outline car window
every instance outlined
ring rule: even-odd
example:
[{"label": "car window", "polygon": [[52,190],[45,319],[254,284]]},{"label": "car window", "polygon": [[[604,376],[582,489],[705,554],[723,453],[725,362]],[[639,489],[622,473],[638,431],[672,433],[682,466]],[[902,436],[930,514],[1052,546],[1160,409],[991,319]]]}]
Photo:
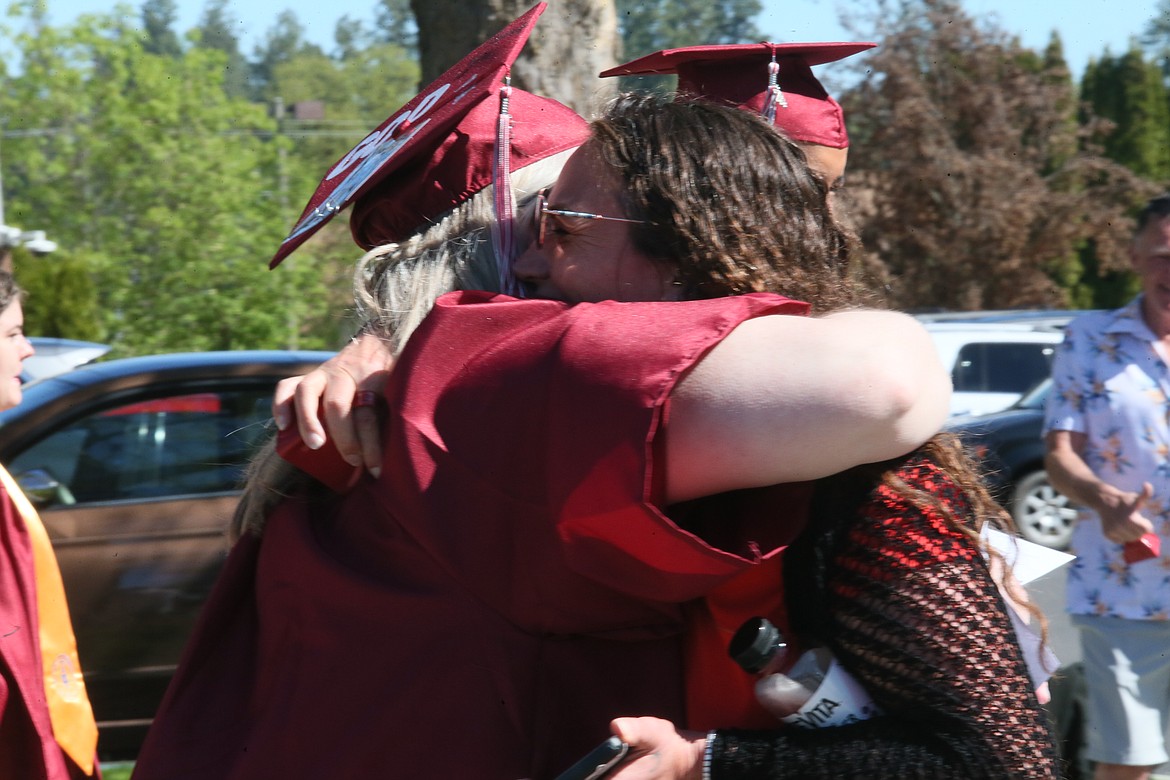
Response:
[{"label": "car window", "polygon": [[969,343],[960,349],[954,368],[952,377],[955,392],[984,392],[1025,393],[1050,375],[1054,347],[1051,343],[991,343]]},{"label": "car window", "polygon": [[247,461],[267,436],[266,422],[270,417],[270,390],[255,389],[170,396],[105,409],[56,431],[15,458],[9,466],[14,475],[42,469],[62,484],[61,498],[67,504],[223,492],[238,489]]}]

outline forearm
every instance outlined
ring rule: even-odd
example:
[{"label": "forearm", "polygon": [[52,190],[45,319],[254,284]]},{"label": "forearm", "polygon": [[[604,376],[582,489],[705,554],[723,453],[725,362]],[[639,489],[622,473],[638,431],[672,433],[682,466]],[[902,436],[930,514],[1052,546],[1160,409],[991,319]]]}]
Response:
[{"label": "forearm", "polygon": [[1117,543],[1133,541],[1153,530],[1153,524],[1143,513],[1143,507],[1153,496],[1153,488],[1148,481],[1136,492],[1128,491],[1107,482],[1096,475],[1082,457],[1086,439],[1085,434],[1056,430],[1049,433],[1046,438],[1047,450],[1045,464],[1053,485],[1071,499],[1095,511],[1100,519],[1102,531],[1107,539]]},{"label": "forearm", "polygon": [[1050,481],[1055,488],[1074,502],[1093,509],[1098,512],[1106,511],[1123,499],[1124,492],[1100,479],[1090,468],[1079,453],[1066,447],[1054,450],[1050,449],[1045,458],[1045,466]]},{"label": "forearm", "polygon": [[883,718],[838,727],[806,730],[790,729],[775,732],[726,730],[717,732],[711,747],[711,780],[753,780],[800,777],[806,780],[838,780],[842,778],[912,777],[957,780],[964,778],[985,778],[1053,777],[1049,774],[1018,775],[987,764],[984,756],[970,752],[958,736],[949,738],[932,725]]}]

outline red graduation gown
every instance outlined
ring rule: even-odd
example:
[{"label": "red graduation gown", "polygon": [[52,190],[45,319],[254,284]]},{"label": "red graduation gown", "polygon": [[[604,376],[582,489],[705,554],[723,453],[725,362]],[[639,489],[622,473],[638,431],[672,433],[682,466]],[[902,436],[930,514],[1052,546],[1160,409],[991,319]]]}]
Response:
[{"label": "red graduation gown", "polygon": [[365,478],[345,496],[289,498],[271,515],[261,539],[244,539],[233,551],[140,755],[134,780],[357,777],[538,779],[553,776],[608,733],[608,720],[617,715],[648,714],[683,720],[681,652],[685,604],[758,563],[758,552],[741,555],[715,548],[666,518],[656,499],[654,437],[680,375],[739,323],[756,315],[805,312],[805,305],[763,293],[699,302],[564,304],[458,292],[441,298],[397,363],[388,393],[393,409],[385,434],[387,464],[380,480]]},{"label": "red graduation gown", "polygon": [[54,737],[46,698],[37,609],[33,550],[24,519],[4,488],[0,484],[0,779],[27,780],[71,780],[87,777],[63,752]]}]

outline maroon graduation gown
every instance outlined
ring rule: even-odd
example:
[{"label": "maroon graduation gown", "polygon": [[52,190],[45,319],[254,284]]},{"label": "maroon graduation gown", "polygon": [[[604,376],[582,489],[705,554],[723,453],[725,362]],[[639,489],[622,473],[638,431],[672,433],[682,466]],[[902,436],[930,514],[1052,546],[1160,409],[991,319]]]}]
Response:
[{"label": "maroon graduation gown", "polygon": [[272,513],[261,539],[245,539],[234,548],[141,753],[134,780],[353,777],[538,779],[553,776],[607,735],[609,718],[648,713],[682,721],[681,659],[684,605],[758,563],[759,554],[740,555],[717,549],[667,519],[658,504],[653,440],[678,377],[741,321],[764,314],[805,312],[805,305],[766,293],[698,302],[563,304],[457,292],[441,298],[397,363],[387,394],[393,410],[385,434],[387,464],[379,481],[366,477],[345,496],[289,498]]},{"label": "maroon graduation gown", "polygon": [[87,777],[64,753],[54,738],[46,699],[37,610],[33,551],[24,519],[4,488],[0,484],[0,779],[27,780],[72,780]]}]

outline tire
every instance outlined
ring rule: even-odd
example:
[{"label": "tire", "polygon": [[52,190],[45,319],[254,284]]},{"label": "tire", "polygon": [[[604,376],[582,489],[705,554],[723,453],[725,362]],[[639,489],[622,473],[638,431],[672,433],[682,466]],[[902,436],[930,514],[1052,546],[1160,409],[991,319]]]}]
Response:
[{"label": "tire", "polygon": [[1062,550],[1068,547],[1076,518],[1076,511],[1070,504],[1068,499],[1053,488],[1044,469],[1027,473],[1013,484],[1010,503],[1011,514],[1021,535],[1028,540],[1049,547]]}]

